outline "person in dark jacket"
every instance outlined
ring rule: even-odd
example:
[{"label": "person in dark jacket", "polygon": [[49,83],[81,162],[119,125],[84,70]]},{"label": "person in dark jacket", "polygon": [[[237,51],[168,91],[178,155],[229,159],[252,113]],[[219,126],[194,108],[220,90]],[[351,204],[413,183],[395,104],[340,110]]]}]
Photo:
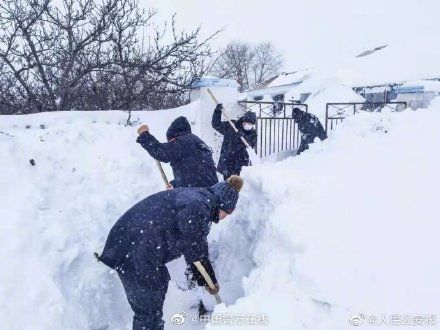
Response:
[{"label": "person in dark jacket", "polygon": [[301,134],[301,142],[297,152],[297,156],[298,155],[309,148],[309,144],[314,143],[315,138],[318,137],[322,141],[327,139],[327,134],[317,117],[312,114],[303,111],[298,108],[294,108],[292,111],[292,117],[298,124],[298,128]]},{"label": "person in dark jacket", "polygon": [[212,127],[217,131],[224,136],[219,160],[217,168],[217,171],[223,175],[225,180],[232,175],[239,175],[243,166],[249,166],[249,155],[246,146],[241,140],[241,136],[247,141],[252,148],[255,148],[257,141],[257,134],[254,126],[256,123],[256,115],[252,112],[246,112],[238,121],[232,120],[233,123],[239,132],[236,132],[228,122],[220,120],[223,108],[222,104],[218,104],[214,111],[212,119]]},{"label": "person in dark jacket", "polygon": [[[135,205],[124,214],[116,223],[110,231],[103,251],[100,256],[96,255],[99,260],[109,267],[117,271],[125,290],[130,305],[134,312],[133,325],[134,330],[146,329],[151,330],[163,329],[162,309],[170,278],[167,268],[165,264],[183,255],[188,264],[193,265],[192,270],[199,285],[205,286],[212,295],[218,293],[219,288],[213,268],[208,257],[208,245],[207,238],[212,222],[217,223],[233,212],[236,205],[243,182],[239,176],[232,176],[225,182],[220,182],[209,188],[180,188],[162,191],[146,198]],[[215,289],[209,288],[203,278],[194,265],[194,261],[200,261],[210,276],[215,285]]]},{"label": "person in dark jacket", "polygon": [[175,188],[186,187],[209,187],[218,182],[215,165],[212,156],[212,150],[198,137],[191,133],[191,128],[187,119],[182,116],[174,120],[166,132],[168,143],[161,143],[150,133],[148,125],[142,125],[138,130],[138,135],[137,142],[155,159],[166,163],[170,163],[174,176],[174,180],[170,182],[171,186]]}]

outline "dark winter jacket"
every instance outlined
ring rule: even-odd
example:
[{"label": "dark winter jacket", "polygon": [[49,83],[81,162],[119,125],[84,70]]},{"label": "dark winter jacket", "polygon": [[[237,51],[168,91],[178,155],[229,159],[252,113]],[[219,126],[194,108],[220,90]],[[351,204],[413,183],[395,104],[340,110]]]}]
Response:
[{"label": "dark winter jacket", "polygon": [[166,263],[183,255],[188,263],[191,264],[196,261],[201,261],[215,279],[211,265],[208,258],[208,247],[207,238],[212,222],[218,222],[218,202],[210,188],[178,188],[160,192],[146,198],[135,205],[130,209],[118,220],[109,233],[104,249],[99,260],[113,269],[135,271],[140,277],[148,273],[147,267],[165,265]]},{"label": "dark winter jacket", "polygon": [[245,144],[241,141],[240,136],[241,135],[245,138],[252,148],[255,148],[257,141],[257,135],[255,129],[247,131],[243,129],[243,118],[241,118],[237,121],[232,121],[240,133],[236,133],[228,122],[221,120],[221,108],[216,108],[213,114],[212,121],[212,127],[217,131],[224,136],[224,137],[221,149],[220,158],[218,163],[217,170],[221,173],[237,174],[240,173],[241,167],[249,165],[249,156]]},{"label": "dark winter jacket", "polygon": [[171,183],[175,188],[184,187],[209,187],[218,182],[215,166],[212,156],[212,150],[198,137],[191,133],[191,129],[188,120],[184,117],[178,117],[171,125],[167,132],[168,143],[161,143],[152,135],[148,132],[144,132],[137,138],[137,142],[141,144],[153,158],[162,162],[169,163],[173,169],[174,179]]},{"label": "dark winter jacket", "polygon": [[294,110],[292,116],[298,124],[298,128],[301,134],[301,144],[299,148],[297,153],[299,154],[303,151],[309,148],[309,144],[314,142],[315,138],[317,137],[321,140],[325,140],[327,137],[325,130],[320,122],[316,116],[312,114],[302,111],[298,109]]}]

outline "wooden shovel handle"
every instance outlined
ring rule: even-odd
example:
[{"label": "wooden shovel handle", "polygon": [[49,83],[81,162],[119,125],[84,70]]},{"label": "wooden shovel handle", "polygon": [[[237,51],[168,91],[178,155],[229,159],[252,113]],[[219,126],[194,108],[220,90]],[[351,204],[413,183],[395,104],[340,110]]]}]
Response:
[{"label": "wooden shovel handle", "polygon": [[[214,290],[216,289],[214,284],[211,278],[207,272],[206,271],[204,267],[201,263],[200,261],[195,261],[194,264],[198,270],[202,275],[209,287]],[[221,304],[222,302],[221,297],[218,295],[220,294],[214,294],[217,304]]]}]

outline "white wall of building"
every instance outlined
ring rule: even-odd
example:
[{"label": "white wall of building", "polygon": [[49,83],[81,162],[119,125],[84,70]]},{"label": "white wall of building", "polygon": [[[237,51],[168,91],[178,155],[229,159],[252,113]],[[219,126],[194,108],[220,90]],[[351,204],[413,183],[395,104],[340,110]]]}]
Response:
[{"label": "white wall of building", "polygon": [[219,160],[218,159],[222,140],[222,136],[213,129],[211,124],[213,112],[216,106],[216,104],[208,92],[208,88],[210,89],[220,103],[222,103],[228,115],[231,119],[237,119],[238,107],[239,107],[237,103],[238,95],[238,85],[235,81],[210,77],[203,77],[201,80],[191,92],[190,95],[191,102],[199,102],[199,111],[196,116],[199,129],[199,132],[195,132],[198,136],[204,140],[207,144],[213,148],[215,161]]}]

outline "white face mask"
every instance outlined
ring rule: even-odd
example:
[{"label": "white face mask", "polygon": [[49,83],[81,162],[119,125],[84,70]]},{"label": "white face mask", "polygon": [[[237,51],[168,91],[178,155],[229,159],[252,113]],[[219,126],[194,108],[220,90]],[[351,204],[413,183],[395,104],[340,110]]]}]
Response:
[{"label": "white face mask", "polygon": [[252,129],[253,129],[253,125],[248,123],[244,123],[243,126],[244,130],[248,131]]}]

